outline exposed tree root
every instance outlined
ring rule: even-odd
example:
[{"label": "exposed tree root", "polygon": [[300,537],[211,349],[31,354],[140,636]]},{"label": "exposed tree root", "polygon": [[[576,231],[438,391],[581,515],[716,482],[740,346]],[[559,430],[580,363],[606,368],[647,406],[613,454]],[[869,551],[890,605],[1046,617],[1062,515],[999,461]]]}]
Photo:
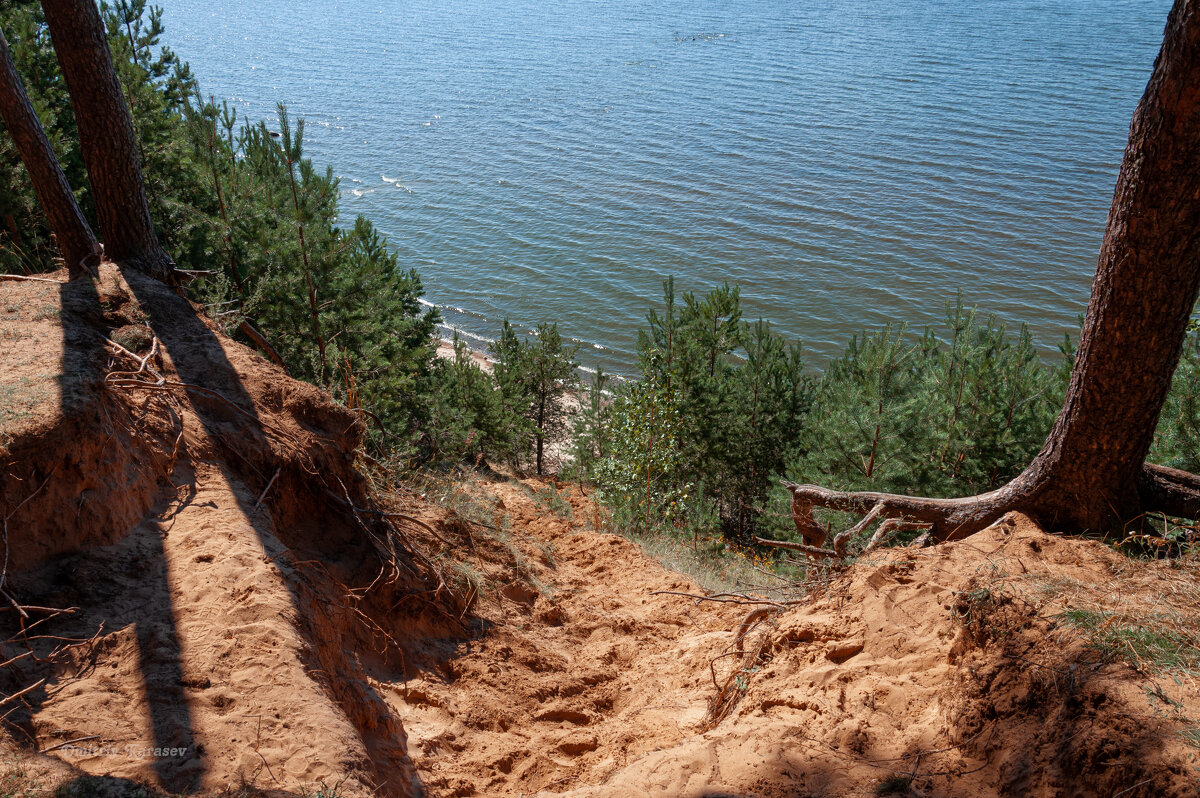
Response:
[{"label": "exposed tree root", "polygon": [[65,281],[47,278],[28,276],[4,274],[0,274],[0,281],[26,281],[51,283],[64,285]]},{"label": "exposed tree root", "polygon": [[1139,493],[1147,511],[1158,511],[1171,516],[1192,519],[1200,518],[1200,476],[1188,472],[1157,465],[1145,464],[1139,482]]},{"label": "exposed tree root", "polygon": [[289,373],[285,363],[280,355],[265,336],[246,320],[243,319],[240,323],[238,329],[250,338],[268,357],[273,362],[283,370],[285,374]]},{"label": "exposed tree root", "polygon": [[[727,717],[748,688],[749,680],[757,665],[769,659],[770,635],[763,635],[752,645],[747,645],[747,637],[755,626],[765,621],[778,607],[761,606],[750,611],[739,625],[730,649],[710,661],[709,666],[715,692],[709,703],[708,712],[703,726],[706,730],[714,727]],[[723,683],[718,683],[716,673],[716,662],[729,657],[739,657],[738,661],[727,675]]]},{"label": "exposed tree root", "polygon": [[[792,518],[804,544],[754,537],[756,543],[801,552],[815,558],[845,559],[852,538],[863,533],[876,521],[882,521],[863,552],[875,550],[898,531],[925,529],[929,540],[939,542],[965,538],[987,527],[1009,512],[1022,511],[1049,528],[1057,528],[1065,493],[1051,482],[1031,479],[1027,472],[998,490],[974,496],[952,499],[927,498],[876,492],[842,492],[818,486],[783,482],[792,494]],[[1137,479],[1137,494],[1143,513],[1162,513],[1170,517],[1200,519],[1200,476],[1188,472],[1146,463]],[[815,507],[863,515],[859,522],[835,536],[830,547],[825,547],[829,532],[818,524],[812,514]],[[1114,509],[1112,529],[1120,529],[1124,520]]]}]

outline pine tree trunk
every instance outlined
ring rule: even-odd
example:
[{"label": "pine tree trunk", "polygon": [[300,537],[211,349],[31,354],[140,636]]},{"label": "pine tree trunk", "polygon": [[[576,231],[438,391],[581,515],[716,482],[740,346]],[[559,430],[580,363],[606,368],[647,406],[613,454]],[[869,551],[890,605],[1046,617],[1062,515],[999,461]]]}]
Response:
[{"label": "pine tree trunk", "polygon": [[46,215],[72,279],[84,275],[83,261],[100,250],[97,241],[81,211],[23,86],[2,31],[0,31],[0,117],[16,145],[42,208]]},{"label": "pine tree trunk", "polygon": [[74,107],[82,154],[91,185],[106,256],[110,260],[132,266],[166,282],[171,278],[175,266],[159,244],[145,195],[137,144],[131,120],[113,64],[104,29],[96,4],[91,0],[43,0],[42,5],[56,53]]},{"label": "pine tree trunk", "polygon": [[[1063,408],[1040,454],[1016,479],[996,491],[962,499],[934,499],[869,492],[836,492],[818,486],[791,484],[793,519],[810,545],[799,547],[811,555],[843,556],[848,539],[881,516],[929,525],[933,540],[970,536],[1010,511],[1023,511],[1053,531],[1109,533],[1151,511],[1200,519],[1200,476],[1145,463],[1200,289],[1200,0],[1176,0],[1167,22],[1163,44],[1146,90],[1134,113],[1129,140],[1112,203],[1079,348]],[[812,519],[813,506],[867,514],[860,524],[839,535],[832,550],[820,549],[826,534]],[[798,544],[761,541],[796,548]]]},{"label": "pine tree trunk", "polygon": [[537,417],[536,448],[536,469],[538,476],[543,475],[543,461],[544,431],[546,400],[544,388],[539,392],[539,405]]},{"label": "pine tree trunk", "polygon": [[1200,1],[1178,0],[1168,18],[1163,46],[1147,89],[1134,114],[1128,144],[1110,212],[1077,357],[1063,409],[1044,448],[1015,485],[1029,491],[1038,519],[1054,528],[1101,530],[1135,517],[1145,509],[1138,489],[1143,467],[1172,378],[1200,286]]}]

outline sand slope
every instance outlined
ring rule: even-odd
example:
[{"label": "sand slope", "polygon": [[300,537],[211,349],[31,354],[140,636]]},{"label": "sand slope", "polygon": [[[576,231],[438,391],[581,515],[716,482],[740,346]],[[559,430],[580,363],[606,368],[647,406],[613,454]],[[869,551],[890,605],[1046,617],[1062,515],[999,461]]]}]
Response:
[{"label": "sand slope", "polygon": [[[4,606],[0,676],[2,698],[6,783],[95,794],[90,776],[108,776],[106,794],[141,789],[190,793],[313,793],[324,783],[343,795],[795,796],[1196,795],[1200,712],[1195,669],[1165,670],[1119,647],[1097,645],[1107,631],[1132,626],[1193,631],[1200,599],[1200,564],[1132,561],[1094,542],[1058,538],[1015,515],[964,542],[917,550],[892,550],[796,588],[785,607],[706,602],[660,592],[699,593],[692,579],[665,569],[624,538],[595,531],[596,509],[575,487],[555,504],[536,499],[540,481],[476,476],[461,487],[494,516],[473,525],[414,493],[382,505],[352,463],[359,432],[355,416],[214,330],[161,285],[105,266],[99,284],[0,283],[0,336],[5,346],[0,382],[0,508],[7,519],[5,591],[34,608],[25,620]],[[148,360],[162,390],[116,383],[152,348],[155,333],[162,347]],[[417,521],[393,521],[349,508],[397,510]],[[1091,632],[1069,619],[1083,610],[1101,621]],[[126,340],[136,359],[116,353],[103,339]]]},{"label": "sand slope", "polygon": [[[9,694],[44,681],[8,708],[5,727],[24,750],[48,750],[80,772],[125,777],[172,791],[223,790],[246,782],[286,788],[337,780],[346,794],[373,792],[384,783],[390,795],[419,794],[401,725],[363,673],[360,657],[376,650],[382,620],[394,635],[425,624],[419,611],[378,611],[401,597],[434,590],[404,551],[386,569],[388,530],[347,510],[371,501],[350,460],[359,432],[355,416],[219,333],[160,283],[106,266],[94,284],[0,283],[7,347],[2,389],[9,399],[0,433],[5,455],[0,500],[7,509],[7,590],[24,604],[71,611],[32,610],[24,622],[13,611],[2,615],[5,659],[33,651],[0,671],[0,688]],[[104,339],[125,341],[137,357],[122,355]],[[367,596],[348,590],[375,580],[378,586]],[[147,356],[148,371],[136,367]]]},{"label": "sand slope", "polygon": [[[890,784],[902,795],[1144,795],[1193,795],[1200,785],[1194,750],[1180,733],[1194,727],[1200,700],[1194,681],[1106,659],[1060,617],[1066,607],[1119,608],[1137,618],[1162,610],[1166,598],[1200,597],[1200,566],[1137,562],[1095,543],[1051,536],[1016,514],[967,541],[921,550],[895,550],[854,566],[791,607],[772,611],[735,644],[747,607],[650,594],[660,590],[699,592],[691,580],[661,568],[626,540],[590,530],[591,504],[574,490],[572,519],[556,516],[514,484],[480,483],[479,490],[498,498],[545,589],[516,601],[504,596],[476,609],[493,624],[483,638],[455,651],[442,668],[408,683],[409,696],[398,703],[422,780],[437,795],[703,796],[873,795]],[[550,544],[554,557],[537,557]]]}]

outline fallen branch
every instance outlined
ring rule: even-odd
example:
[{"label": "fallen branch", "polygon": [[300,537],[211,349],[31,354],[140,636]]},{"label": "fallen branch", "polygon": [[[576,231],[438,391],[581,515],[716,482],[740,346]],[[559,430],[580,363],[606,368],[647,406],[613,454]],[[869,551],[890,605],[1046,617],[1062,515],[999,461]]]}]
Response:
[{"label": "fallen branch", "polygon": [[248,411],[219,392],[205,387],[161,378],[155,382],[131,379],[122,377],[114,380],[106,380],[105,384],[110,387],[155,391],[169,393],[174,389],[181,389],[202,394],[220,401],[239,414],[265,430],[269,430],[293,443],[300,445],[300,441],[292,434]]},{"label": "fallen branch", "polygon": [[747,598],[741,599],[726,597],[705,596],[676,591],[653,591],[648,595],[672,595],[690,598],[700,601],[709,601],[717,603],[727,603],[745,605],[761,605],[778,607],[782,608],[798,602],[780,602],[763,599],[753,599]]},{"label": "fallen branch", "polygon": [[21,617],[27,619],[29,618],[28,614],[15,599],[7,591],[0,587],[0,596],[2,596],[9,601],[11,605],[18,613]]},{"label": "fallen branch", "polygon": [[66,285],[66,281],[62,281],[48,278],[43,278],[27,276],[4,274],[0,274],[0,281],[26,281],[50,283],[62,285]]},{"label": "fallen branch", "polygon": [[[48,612],[56,614],[78,612],[80,607],[41,607],[34,604],[24,604],[19,606],[26,612]],[[0,607],[0,612],[13,612],[7,607]],[[48,618],[42,618],[42,620],[48,620]]]},{"label": "fallen branch", "polygon": [[[152,339],[150,351],[144,356],[140,356],[111,339],[104,337],[105,341],[116,350],[116,354],[123,354],[136,362],[139,367],[133,372],[110,372],[105,375],[105,383],[110,382],[113,378],[124,379],[135,377],[147,370],[147,366],[150,360],[159,351],[159,340],[156,336]],[[155,376],[162,380],[162,375],[151,369]]]},{"label": "fallen branch", "polygon": [[756,544],[796,551],[798,551],[816,557],[838,558],[838,553],[831,549],[827,549],[814,546],[786,541],[780,541],[753,536],[752,539]]},{"label": "fallen branch", "polygon": [[0,706],[3,706],[21,697],[39,687],[45,684],[46,680],[47,679],[43,678],[21,690],[0,700]]},{"label": "fallen branch", "polygon": [[281,467],[277,467],[274,473],[254,504],[255,509],[259,508],[268,493],[278,477],[281,471]]},{"label": "fallen branch", "polygon": [[[30,630],[59,616],[65,614],[72,614],[79,608],[68,608],[52,612],[48,615],[26,626],[22,622],[22,635],[27,635]],[[50,608],[41,608],[22,605],[22,609],[29,611],[47,610]]]},{"label": "fallen branch", "polygon": [[262,350],[267,354],[268,358],[283,370],[285,374],[289,374],[287,367],[277,350],[273,347],[265,336],[260,332],[247,320],[243,319],[238,329],[246,335]]},{"label": "fallen branch", "polygon": [[44,754],[51,752],[79,743],[92,740],[99,739],[102,735],[92,735],[78,738],[67,741],[42,750],[37,753]]}]

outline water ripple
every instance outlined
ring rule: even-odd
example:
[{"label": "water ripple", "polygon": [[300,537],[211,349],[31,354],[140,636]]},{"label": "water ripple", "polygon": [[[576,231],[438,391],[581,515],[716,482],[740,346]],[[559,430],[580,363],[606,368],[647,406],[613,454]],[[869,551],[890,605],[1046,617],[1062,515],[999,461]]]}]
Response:
[{"label": "water ripple", "polygon": [[1013,321],[1027,321],[1048,351],[1072,328],[1085,300],[1132,111],[1149,74],[1169,4],[1168,0],[910,0],[831,3],[714,0],[710,3],[564,0],[552,4],[520,0],[362,4],[231,0],[217,9],[194,0],[164,0],[167,42],[192,64],[206,91],[232,100],[245,118],[269,118],[278,100],[306,119],[307,154],[342,173],[344,219],[365,212],[388,235],[403,264],[417,267],[448,324],[485,343],[506,315],[522,329],[556,319],[590,365],[629,371],[637,326],[672,272],[681,288],[703,290],[725,279],[742,282],[747,314],[767,317],[783,332],[803,339],[817,364],[838,353],[853,332],[902,317],[915,328],[938,321],[955,291]]}]

